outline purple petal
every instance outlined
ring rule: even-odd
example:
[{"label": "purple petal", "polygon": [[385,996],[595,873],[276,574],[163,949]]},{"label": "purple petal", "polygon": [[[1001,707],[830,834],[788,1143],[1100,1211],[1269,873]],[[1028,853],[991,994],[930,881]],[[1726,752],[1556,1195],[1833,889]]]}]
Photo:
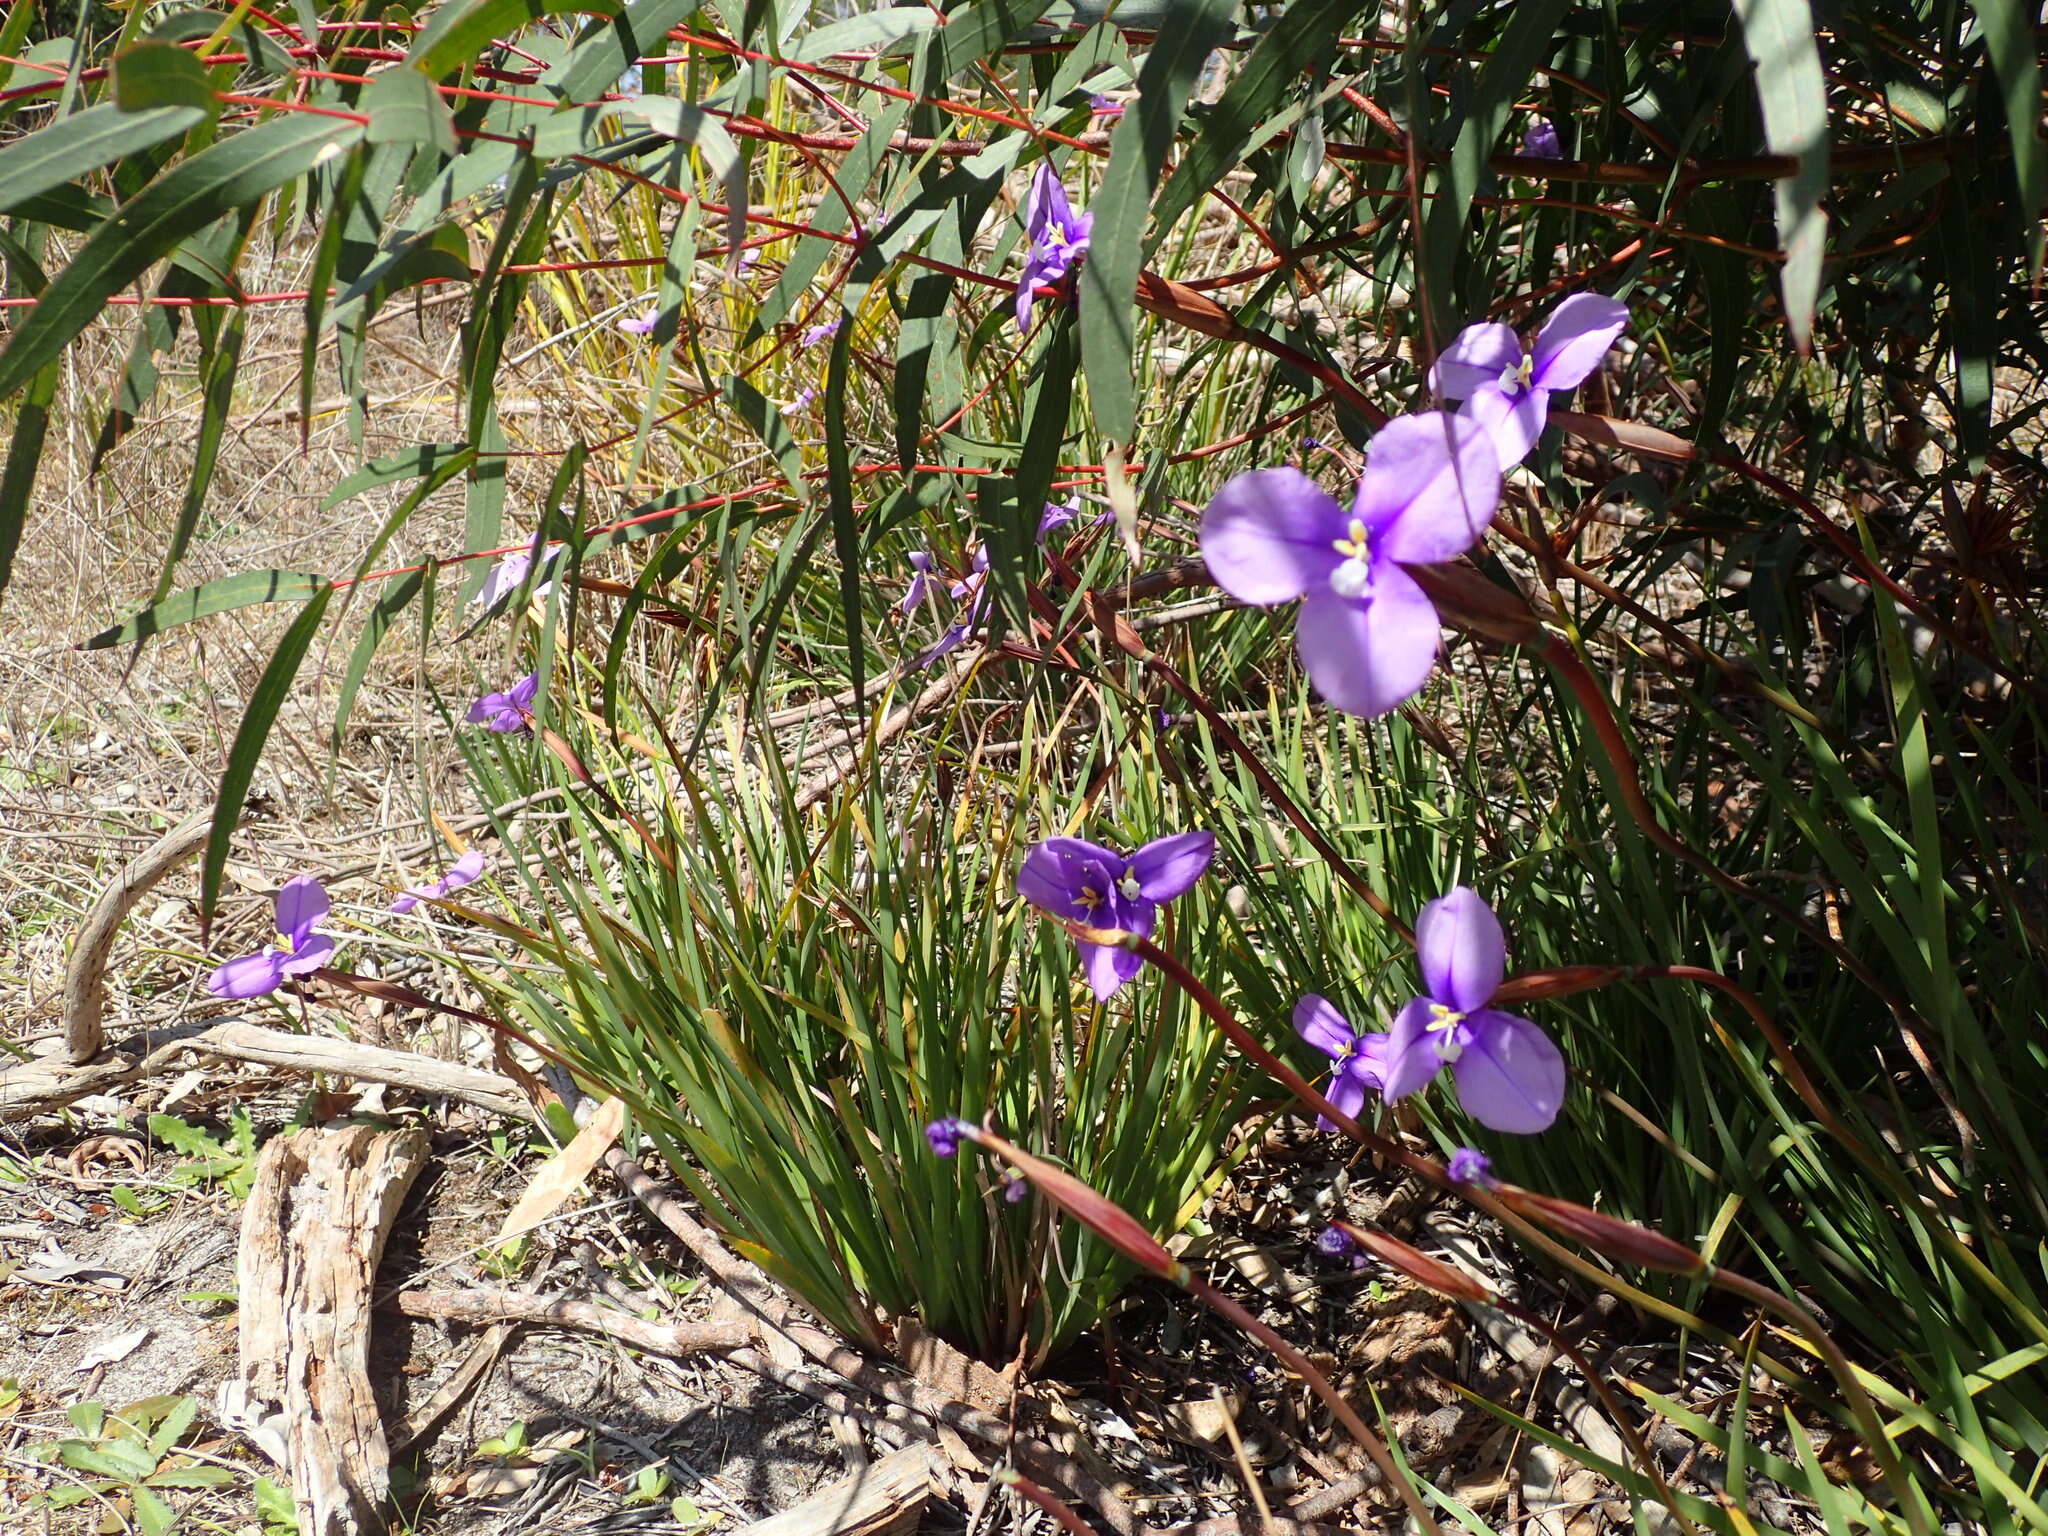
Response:
[{"label": "purple petal", "polygon": [[1490,1158],[1476,1149],[1462,1146],[1454,1150],[1447,1164],[1448,1175],[1453,1181],[1476,1184],[1484,1188],[1492,1188],[1497,1182],[1491,1175]]},{"label": "purple petal", "polygon": [[1119,947],[1080,943],[1085,977],[1097,1000],[1105,1001],[1136,976],[1142,968],[1142,960],[1135,954]]},{"label": "purple petal", "polygon": [[1136,878],[1141,896],[1147,901],[1162,902],[1172,900],[1193,886],[1213,860],[1216,840],[1214,834],[1206,831],[1195,831],[1157,839],[1138,849],[1129,860],[1129,873]]},{"label": "purple petal", "polygon": [[1377,568],[1368,597],[1361,600],[1347,599],[1326,588],[1310,594],[1297,620],[1297,646],[1312,683],[1332,707],[1370,718],[1388,713],[1421,689],[1435,663],[1440,643],[1438,614],[1427,596],[1403,569],[1389,561]]},{"label": "purple petal", "polygon": [[1519,367],[1524,355],[1519,338],[1511,327],[1498,322],[1481,322],[1465,327],[1439,355],[1429,374],[1431,391],[1453,401],[1467,398],[1482,384],[1497,382],[1506,369]]},{"label": "purple petal", "polygon": [[471,599],[471,604],[490,608],[515,591],[525,579],[531,566],[531,555],[523,551],[517,551],[505,557],[494,566],[477,592]]},{"label": "purple petal", "polygon": [[1299,1000],[1292,1014],[1293,1026],[1302,1039],[1333,1060],[1344,1061],[1352,1048],[1355,1036],[1351,1025],[1324,997],[1309,993]]},{"label": "purple petal", "polygon": [[1556,391],[1573,389],[1593,372],[1626,326],[1629,312],[1623,303],[1603,295],[1582,292],[1562,301],[1540,330],[1530,350],[1533,362],[1532,386],[1539,390]]},{"label": "purple petal", "polygon": [[474,849],[459,858],[440,882],[445,892],[455,890],[473,882],[481,876],[486,863],[485,856],[481,850]]},{"label": "purple petal", "polygon": [[1549,159],[1563,159],[1563,150],[1558,130],[1550,120],[1538,117],[1526,131],[1521,152],[1527,156]]},{"label": "purple petal", "polygon": [[335,941],[327,935],[313,935],[297,945],[292,953],[278,955],[277,968],[281,976],[291,976],[309,973],[326,964],[335,950]]},{"label": "purple petal", "polygon": [[1247,603],[1270,604],[1288,601],[1325,585],[1342,558],[1333,545],[1348,533],[1348,520],[1340,504],[1296,468],[1278,467],[1252,471],[1231,479],[1217,493],[1204,512],[1200,536],[1201,549],[1212,576],[1229,594]]},{"label": "purple petal", "polygon": [[1015,318],[1019,331],[1030,330],[1030,318],[1035,299],[1036,279],[1029,265],[1019,282],[1015,302]]},{"label": "purple petal", "polygon": [[1424,906],[1415,923],[1416,950],[1425,988],[1431,999],[1466,1014],[1483,1007],[1499,988],[1505,971],[1505,941],[1502,926],[1490,907],[1476,892],[1462,885]]},{"label": "purple petal", "polygon": [[278,932],[292,936],[295,942],[311,931],[313,926],[327,917],[331,909],[329,898],[318,880],[310,876],[299,876],[285,883],[275,897],[276,924]]},{"label": "purple petal", "polygon": [[[1324,1091],[1325,1096],[1341,1113],[1354,1120],[1358,1119],[1366,1098],[1366,1085],[1348,1070],[1341,1068],[1334,1074]],[[1317,1123],[1320,1130],[1330,1131],[1338,1128],[1328,1116],[1319,1114]]]},{"label": "purple petal", "polygon": [[528,674],[513,685],[507,696],[508,703],[515,709],[524,710],[530,709],[537,694],[540,680],[537,671]]},{"label": "purple petal", "polygon": [[508,695],[502,692],[486,693],[471,705],[465,717],[470,723],[492,723],[510,707]]},{"label": "purple petal", "polygon": [[1426,1086],[1440,1070],[1442,1062],[1437,1039],[1430,1034],[1428,1027],[1432,1017],[1429,999],[1419,997],[1410,1001],[1397,1016],[1389,1033],[1384,1058],[1381,1093],[1388,1102],[1395,1102]]},{"label": "purple petal", "polygon": [[278,962],[283,957],[275,950],[267,949],[261,953],[232,960],[217,968],[208,978],[207,987],[216,996],[243,999],[261,996],[276,990],[284,978]]},{"label": "purple petal", "polygon": [[1077,899],[1085,888],[1109,900],[1115,896],[1115,883],[1125,869],[1124,860],[1112,851],[1078,838],[1059,837],[1043,840],[1028,852],[1018,875],[1018,893],[1035,906],[1074,921],[1106,924],[1108,914],[1098,907],[1092,909]]},{"label": "purple petal", "polygon": [[1453,1068],[1459,1099],[1466,1111],[1488,1128],[1514,1134],[1533,1134],[1549,1128],[1560,1112],[1568,1076],[1561,1052],[1542,1030],[1526,1020],[1501,1012],[1486,1010],[1471,1015],[1469,1043]]},{"label": "purple petal", "polygon": [[1071,219],[1071,208],[1058,173],[1048,158],[1040,162],[1034,175],[1026,204],[1026,227],[1033,244],[1039,243],[1045,231],[1055,222],[1063,224]]},{"label": "purple petal", "polygon": [[1550,392],[1539,388],[1509,391],[1490,383],[1475,392],[1458,413],[1482,428],[1491,439],[1501,475],[1522,462],[1540,437],[1547,421]]},{"label": "purple petal", "polygon": [[408,889],[390,903],[387,910],[394,914],[401,915],[408,914],[416,909],[422,900],[437,894],[431,886]]},{"label": "purple petal", "polygon": [[913,658],[909,664],[908,671],[919,671],[927,668],[965,642],[971,632],[966,624],[953,625],[931,646]]},{"label": "purple petal", "polygon": [[1475,545],[1492,519],[1499,502],[1502,476],[1487,429],[1473,420],[1447,412],[1435,411],[1399,417],[1383,426],[1372,439],[1354,505],[1354,515],[1372,530],[1373,553],[1406,564],[1431,564],[1456,558]]},{"label": "purple petal", "polygon": [[1385,1080],[1391,1036],[1384,1032],[1368,1032],[1357,1035],[1354,1055],[1347,1069],[1362,1081],[1376,1089],[1380,1088]]},{"label": "purple petal", "polygon": [[653,332],[659,321],[659,311],[656,307],[647,311],[639,317],[625,317],[618,320],[617,327],[620,331],[630,334],[644,336]]}]

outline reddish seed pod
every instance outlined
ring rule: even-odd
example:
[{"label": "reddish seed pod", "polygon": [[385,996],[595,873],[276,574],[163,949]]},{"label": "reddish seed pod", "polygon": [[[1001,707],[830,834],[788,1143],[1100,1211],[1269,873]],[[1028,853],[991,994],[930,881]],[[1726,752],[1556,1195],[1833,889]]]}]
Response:
[{"label": "reddish seed pod", "polygon": [[1691,1248],[1650,1229],[1614,1218],[1573,1202],[1516,1188],[1503,1188],[1495,1196],[1510,1209],[1621,1262],[1645,1268],[1683,1274],[1697,1274],[1706,1270],[1706,1260]]},{"label": "reddish seed pod", "polygon": [[1407,1243],[1383,1233],[1370,1231],[1339,1222],[1334,1224],[1361,1247],[1432,1291],[1457,1299],[1487,1304],[1495,1299],[1491,1290],[1478,1280],[1421,1252]]}]

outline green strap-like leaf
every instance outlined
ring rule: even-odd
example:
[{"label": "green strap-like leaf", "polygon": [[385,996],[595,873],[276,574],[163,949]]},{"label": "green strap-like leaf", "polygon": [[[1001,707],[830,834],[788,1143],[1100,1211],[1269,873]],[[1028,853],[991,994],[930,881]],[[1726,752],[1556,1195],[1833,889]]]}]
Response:
[{"label": "green strap-like leaf", "polygon": [[1745,46],[1754,65],[1766,141],[1773,152],[1796,160],[1795,173],[1774,183],[1777,224],[1786,259],[1780,277],[1786,320],[1796,346],[1804,353],[1810,346],[1812,321],[1819,294],[1826,235],[1826,215],[1819,203],[1828,185],[1829,155],[1825,84],[1808,0],[1733,0],[1742,24]]},{"label": "green strap-like leaf", "polygon": [[1135,301],[1146,215],[1191,89],[1210,51],[1229,36],[1237,0],[1189,0],[1171,28],[1160,33],[1140,72],[1138,96],[1125,113],[1112,138],[1110,165],[1089,208],[1093,218],[1089,250],[1079,278],[1083,364],[1098,428],[1111,442],[1128,443],[1135,431],[1136,403],[1131,370],[1135,339]]},{"label": "green strap-like leaf", "polygon": [[160,632],[217,613],[269,602],[306,602],[329,587],[324,578],[296,572],[268,569],[240,573],[211,581],[148,606],[129,619],[80,643],[78,649],[97,650],[139,641]]},{"label": "green strap-like leaf", "polygon": [[445,155],[453,155],[459,144],[450,107],[427,75],[415,69],[401,67],[380,72],[363,92],[360,107],[370,118],[366,136],[370,143],[409,143],[430,145]]},{"label": "green strap-like leaf", "polygon": [[266,740],[322,621],[335,587],[324,583],[284,634],[245,706],[222,777],[203,864],[200,911],[202,928],[210,924],[222,882],[231,840]]},{"label": "green strap-like leaf", "polygon": [[424,578],[424,570],[416,570],[395,578],[374,604],[345,669],[338,696],[332,739],[336,758],[330,769],[337,768],[346,726],[368,667],[382,641],[398,617],[418,593]]},{"label": "green strap-like leaf", "polygon": [[2022,204],[2021,213],[2029,230],[2030,258],[2037,273],[2041,267],[2044,231],[2038,219],[2048,198],[2048,168],[2041,136],[2041,119],[2039,39],[2035,26],[2039,11],[2012,0],[1971,0],[1970,7],[1975,16],[2000,87]]},{"label": "green strap-like leaf", "polygon": [[0,353],[0,398],[19,389],[100,314],[108,300],[181,241],[238,206],[268,194],[360,136],[359,124],[322,115],[289,114],[228,138],[180,164],[125,205],[115,217],[90,236],[71,263],[51,281],[34,310]]},{"label": "green strap-like leaf", "polygon": [[449,3],[435,9],[410,50],[409,62],[413,70],[434,81],[483,54],[496,39],[510,36],[523,25],[549,15],[592,13],[607,17],[619,15],[618,0],[469,0],[469,4]]},{"label": "green strap-like leaf", "polygon": [[115,54],[111,67],[114,105],[122,112],[132,114],[147,110],[177,107],[195,109],[205,117],[219,112],[219,101],[210,81],[207,67],[194,53],[171,42],[147,40]]},{"label": "green strap-like leaf", "polygon": [[852,326],[843,324],[833,340],[824,391],[828,489],[840,583],[840,594],[854,698],[865,697],[865,648],[863,642],[861,600],[864,584],[864,564],[853,488],[846,411]]},{"label": "green strap-like leaf", "polygon": [[0,151],[0,213],[15,212],[32,199],[136,152],[186,132],[207,114],[193,106],[172,106],[132,112],[107,104],[86,109],[15,140]]}]

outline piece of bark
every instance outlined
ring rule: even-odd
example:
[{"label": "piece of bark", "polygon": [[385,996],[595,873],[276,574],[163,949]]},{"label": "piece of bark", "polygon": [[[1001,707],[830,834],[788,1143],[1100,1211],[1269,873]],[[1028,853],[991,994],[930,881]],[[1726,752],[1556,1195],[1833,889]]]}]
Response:
[{"label": "piece of bark", "polygon": [[105,974],[115,936],[131,910],[168,872],[206,847],[213,813],[211,808],[193,814],[169,831],[125,868],[120,877],[101,894],[79,929],[66,968],[63,995],[66,1058],[72,1066],[87,1063],[104,1048],[103,1022],[106,999]]},{"label": "piece of bark", "polygon": [[737,1536],[896,1536],[916,1530],[932,1488],[931,1451],[918,1444],[893,1453],[818,1492],[791,1509],[745,1527]]},{"label": "piece of bark", "polygon": [[251,1400],[272,1410],[271,1421],[283,1433],[302,1536],[359,1536],[384,1530],[390,1453],[368,1370],[373,1281],[384,1246],[408,1190],[424,1164],[428,1137],[416,1127],[396,1132],[355,1126],[307,1130],[275,1138],[262,1149],[244,1216],[238,1257],[240,1370]]}]

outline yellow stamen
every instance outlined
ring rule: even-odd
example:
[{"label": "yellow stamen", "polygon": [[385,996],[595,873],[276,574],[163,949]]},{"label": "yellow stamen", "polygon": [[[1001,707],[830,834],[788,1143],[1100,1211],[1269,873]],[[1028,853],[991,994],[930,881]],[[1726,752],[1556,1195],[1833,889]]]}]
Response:
[{"label": "yellow stamen", "polygon": [[1348,537],[1333,540],[1333,549],[1348,559],[1363,561],[1369,558],[1369,533],[1362,519],[1354,518],[1349,521]]}]

